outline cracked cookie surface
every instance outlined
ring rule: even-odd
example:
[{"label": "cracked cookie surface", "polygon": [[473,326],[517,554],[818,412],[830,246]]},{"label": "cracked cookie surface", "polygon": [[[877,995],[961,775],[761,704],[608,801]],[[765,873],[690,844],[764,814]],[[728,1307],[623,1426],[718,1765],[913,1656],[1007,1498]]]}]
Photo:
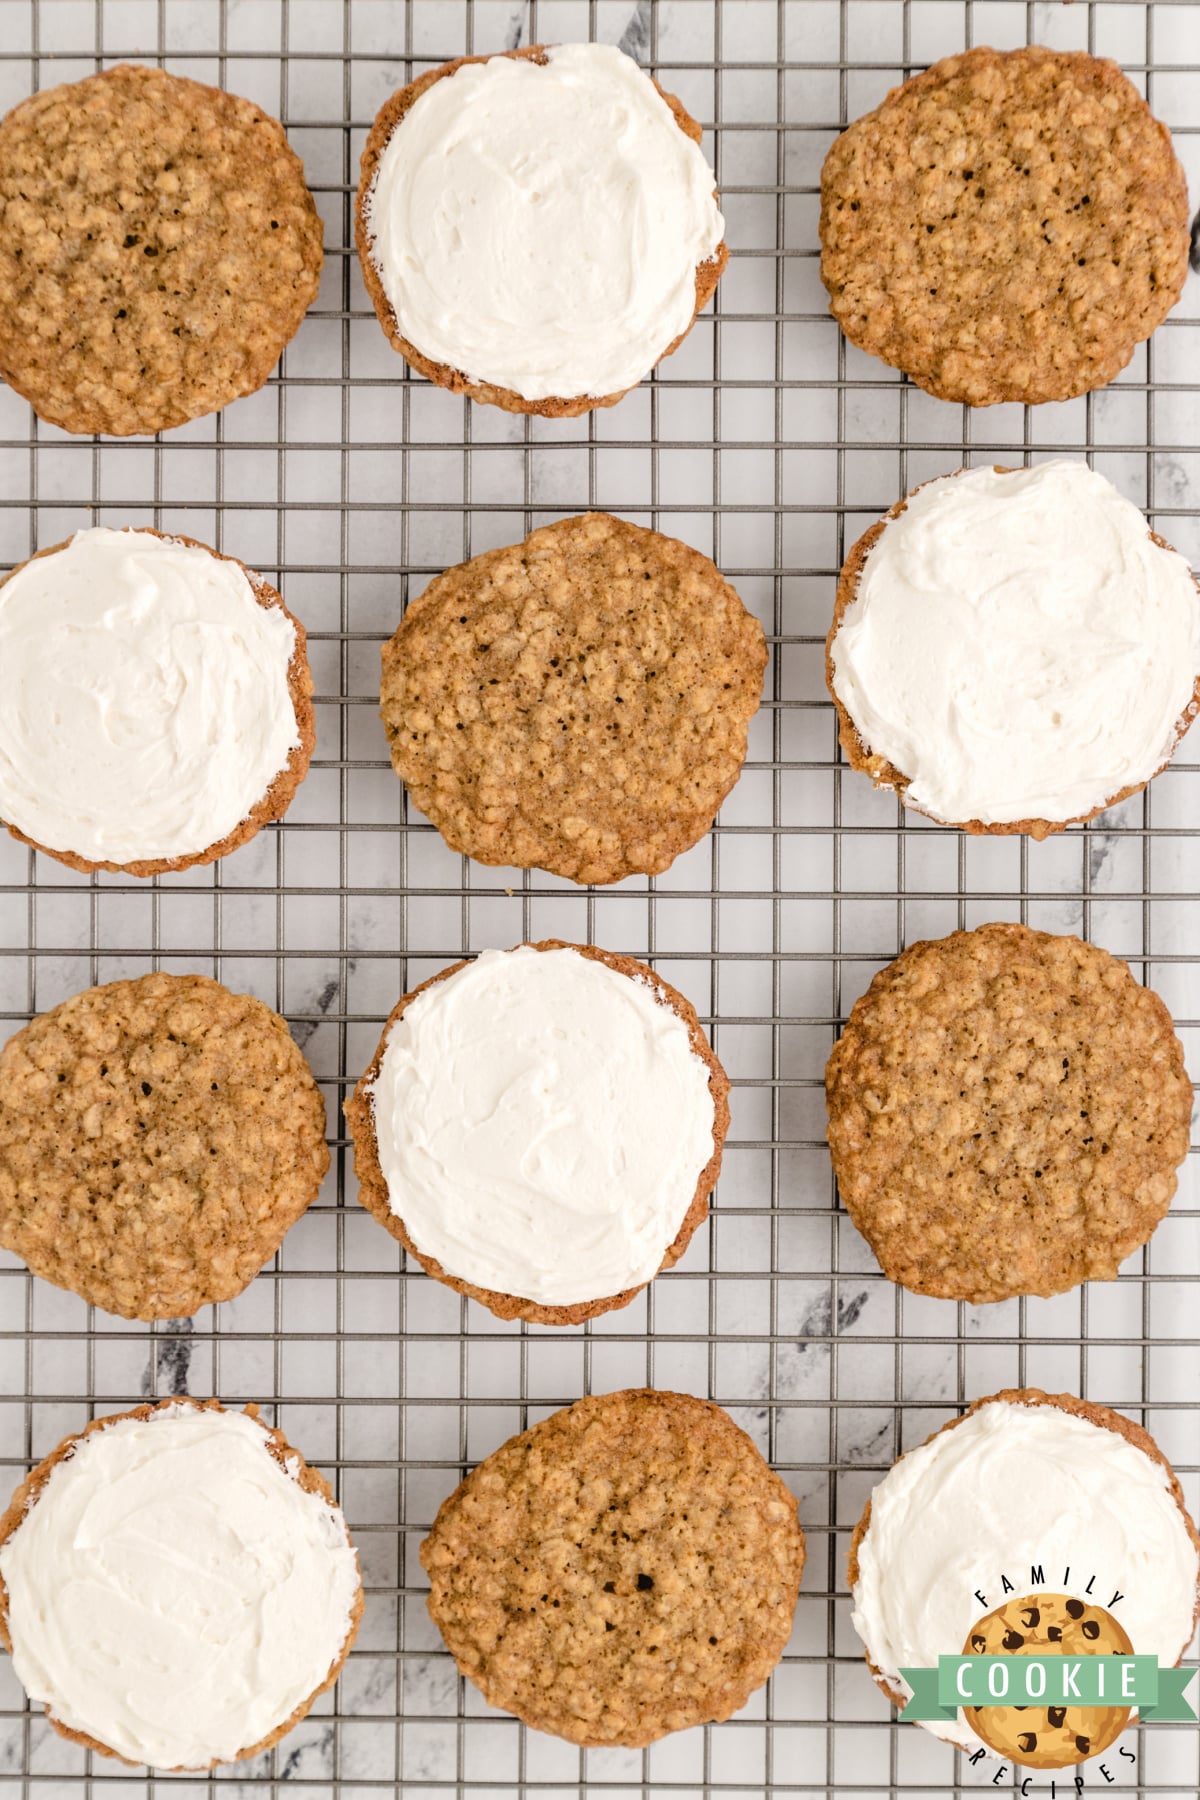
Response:
[{"label": "cracked cookie surface", "polygon": [[157,973],[87,990],[31,1022],[0,1050],[0,1244],[19,1255],[37,1275],[120,1317],[147,1319],[189,1316],[206,1304],[232,1298],[257,1274],[316,1195],[328,1165],[323,1098],[283,1019],[251,996],[234,994],[208,978]]},{"label": "cracked cookie surface", "polygon": [[0,131],[0,373],[48,421],[76,433],[149,434],[184,423],[261,388],[316,295],[322,262],[322,227],[300,165],[279,124],[250,101],[144,65],[120,65],[84,80],[38,92],[6,115]]},{"label": "cracked cookie surface", "polygon": [[588,514],[539,529],[521,544],[485,553],[442,574],[415,600],[383,653],[381,708],[395,770],[451,847],[484,863],[538,867],[581,883],[609,883],[635,873],[660,873],[708,831],[745,758],[748,725],[759,703],[767,653],[762,629],[708,558],[674,539],[602,514]]},{"label": "cracked cookie surface", "polygon": [[1127,965],[1096,946],[1012,924],[992,924],[912,946],[877,975],[856,1005],[826,1067],[828,1137],[842,1202],[890,1278],[915,1292],[976,1302],[1065,1292],[1085,1280],[1114,1278],[1123,1259],[1146,1241],[1168,1209],[1188,1147],[1192,1091],[1169,1013],[1158,995],[1136,983]]},{"label": "cracked cookie surface", "polygon": [[1109,383],[1179,298],[1188,267],[1187,185],[1168,133],[1114,61],[1035,47],[1006,52],[982,47],[944,59],[895,90],[836,139],[825,161],[821,186],[821,270],[833,313],[849,340],[904,372],[935,397],[977,406],[1064,400]]},{"label": "cracked cookie surface", "polygon": [[731,1716],[766,1679],[787,1643],[805,1556],[795,1500],[729,1415],[711,1403],[675,1393],[631,1390],[583,1399],[508,1442],[478,1467],[444,1503],[420,1556],[431,1579],[429,1609],[458,1664],[494,1706],[577,1744],[643,1746],[673,1730]]}]

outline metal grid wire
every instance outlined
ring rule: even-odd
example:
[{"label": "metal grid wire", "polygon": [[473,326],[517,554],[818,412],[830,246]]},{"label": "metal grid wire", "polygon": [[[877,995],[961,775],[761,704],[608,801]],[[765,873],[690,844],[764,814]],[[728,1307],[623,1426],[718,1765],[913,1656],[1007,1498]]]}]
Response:
[{"label": "metal grid wire", "polygon": [[[1124,1408],[1158,1436],[1197,1508],[1200,1230],[1192,1162],[1168,1220],[1115,1284],[980,1309],[912,1297],[887,1283],[837,1205],[823,1139],[822,1067],[840,1022],[875,970],[912,939],[999,917],[1083,933],[1123,955],[1172,1005],[1195,1069],[1200,1005],[1200,766],[1191,747],[1144,795],[1053,841],[971,840],[908,815],[841,765],[820,668],[836,573],[846,547],[904,490],[963,463],[1083,453],[1149,511],[1160,532],[1200,561],[1196,287],[1110,390],[1067,405],[971,412],[931,400],[839,339],[817,278],[817,178],[832,135],[904,75],[965,44],[1036,41],[1116,55],[1168,123],[1200,191],[1200,7],[1181,4],[989,4],[984,0],[592,0],[410,0],[5,0],[0,10],[0,104],[129,56],[249,94],[282,119],[308,170],[326,226],[327,265],[319,300],[264,392],[155,441],[72,440],[0,393],[0,556],[13,563],[85,523],[147,524],[196,536],[263,568],[307,624],[318,691],[318,754],[288,819],[215,867],[150,882],[80,877],[6,839],[0,847],[0,1032],[86,985],[158,967],[206,972],[285,1011],[325,1090],[336,1158],[325,1192],[244,1297],[153,1328],[107,1318],[0,1257],[0,1462],[9,1481],[91,1417],[176,1391],[259,1403],[336,1483],[362,1557],[369,1598],[363,1631],[336,1691],[271,1753],[184,1785],[427,1795],[948,1794],[1016,1781],[896,1724],[863,1668],[845,1589],[846,1540],[871,1487],[895,1457],[976,1396],[1013,1383],[1067,1389]],[[647,957],[693,998],[734,1081],[731,1139],[713,1213],[682,1264],[623,1311],[565,1332],[503,1324],[415,1270],[357,1204],[339,1109],[398,994],[462,953],[553,934]],[[416,71],[463,52],[591,36],[622,42],[705,123],[734,253],[714,306],[656,376],[614,409],[571,421],[517,420],[411,380],[378,331],[350,245],[358,153],[377,106]],[[606,507],[708,550],[767,627],[773,658],[745,772],[711,836],[660,878],[603,890],[467,863],[403,805],[377,717],[378,649],[410,597],[444,566],[584,507]],[[468,1466],[526,1424],[586,1392],[644,1383],[711,1396],[732,1410],[798,1494],[810,1552],[792,1643],[771,1682],[733,1722],[670,1737],[646,1752],[580,1751],[489,1711],[455,1671],[427,1618],[416,1548],[439,1503]],[[163,1782],[63,1743],[28,1709],[6,1663],[0,1671],[0,1791],[150,1796]],[[1197,1731],[1160,1725],[1128,1735],[1137,1763],[1110,1762],[1115,1785],[1157,1796],[1195,1796],[1200,1780]]]}]

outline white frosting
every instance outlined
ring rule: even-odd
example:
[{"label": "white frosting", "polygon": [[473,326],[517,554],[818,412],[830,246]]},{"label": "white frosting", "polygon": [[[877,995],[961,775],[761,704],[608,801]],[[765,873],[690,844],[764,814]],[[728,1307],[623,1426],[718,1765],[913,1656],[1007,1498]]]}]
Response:
[{"label": "white frosting", "polygon": [[261,606],[242,567],[205,550],[143,532],[102,527],[77,532],[63,549],[20,566],[0,589],[0,664],[4,677],[4,704],[0,711],[0,817],[41,845],[101,862],[125,863],[196,855],[231,834],[264,796],[300,738],[287,680],[296,631],[281,608]]},{"label": "white frosting", "polygon": [[357,1561],[341,1514],[318,1495],[306,1493],[269,1453],[264,1428],[245,1414],[178,1406],[92,1432],[61,1462],[0,1554],[0,1574],[7,1586],[14,1669],[31,1698],[45,1702],[57,1720],[96,1739],[136,1764],[197,1769],[250,1748],[284,1722],[325,1680],[345,1641],[359,1588]]},{"label": "white frosting", "polygon": [[912,496],[866,557],[858,589],[832,645],[833,685],[866,747],[911,778],[907,800],[944,823],[1010,823],[1027,818],[1061,822],[1086,814],[1155,774],[1175,747],[1177,721],[1189,703],[1200,664],[1200,601],[1184,558],[1152,543],[1143,513],[1083,462],[1061,460],[1002,475],[987,467],[931,482]]},{"label": "white frosting", "polygon": [[458,973],[425,989],[392,1028],[372,1092],[378,1151],[392,1207],[418,1248],[456,1277],[505,1294],[555,1307],[608,1297],[651,1280],[676,1235],[713,1151],[714,1108],[705,1061],[694,1052],[685,1022],[648,985],[570,950],[519,949],[485,952]]},{"label": "white frosting", "polygon": [[428,358],[532,400],[616,394],[638,383],[694,319],[696,267],[714,257],[724,235],[712,171],[699,147],[680,130],[669,107],[634,61],[610,45],[574,44],[550,48],[546,65],[497,55],[434,82],[404,116],[384,149],[365,208],[371,255],[403,336]]},{"label": "white frosting", "polygon": [[[970,1627],[994,1607],[1037,1590],[1088,1597],[1121,1621],[1136,1651],[1173,1666],[1191,1639],[1200,1563],[1162,1467],[1118,1434],[1054,1407],[994,1401],[899,1460],[872,1494],[870,1524],[860,1547],[853,1622],[872,1662],[895,1688],[909,1694],[900,1667],[935,1667],[939,1656],[961,1654]],[[981,1743],[960,1716],[955,1722],[929,1725],[935,1734],[972,1749]],[[1002,1590],[1002,1574],[1016,1587],[1011,1596]],[[1041,1582],[1028,1579],[1036,1567],[1045,1575]]]}]

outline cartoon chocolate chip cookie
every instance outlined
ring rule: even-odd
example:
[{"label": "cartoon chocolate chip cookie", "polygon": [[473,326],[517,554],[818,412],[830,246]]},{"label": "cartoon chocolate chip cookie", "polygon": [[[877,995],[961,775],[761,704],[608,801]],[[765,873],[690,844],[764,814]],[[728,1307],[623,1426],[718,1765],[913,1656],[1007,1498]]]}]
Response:
[{"label": "cartoon chocolate chip cookie", "polygon": [[[1130,1655],[1134,1649],[1122,1626],[1106,1609],[1078,1598],[1049,1593],[1038,1593],[1012,1600],[983,1617],[972,1628],[962,1649],[965,1655]],[[1115,1741],[1128,1722],[1132,1709],[1127,1706],[1016,1706],[999,1704],[963,1708],[963,1717],[984,1743],[1008,1760],[1034,1769],[1065,1768],[1103,1751]]]}]

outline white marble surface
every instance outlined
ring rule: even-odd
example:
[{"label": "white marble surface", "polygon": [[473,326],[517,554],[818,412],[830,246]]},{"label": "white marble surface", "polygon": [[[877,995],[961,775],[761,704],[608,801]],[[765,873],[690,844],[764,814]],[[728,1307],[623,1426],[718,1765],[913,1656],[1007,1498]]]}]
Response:
[{"label": "white marble surface", "polygon": [[[1091,933],[1163,992],[1200,1069],[1200,751],[1093,827],[1042,844],[966,839],[910,817],[838,763],[821,653],[842,550],[908,486],[963,463],[1085,451],[1193,561],[1200,558],[1200,282],[1113,387],[1085,401],[964,416],[838,340],[816,272],[816,181],[832,135],[912,67],[970,41],[1090,47],[1128,64],[1168,120],[1200,201],[1200,7],[817,0],[554,3],[358,0],[5,1],[0,18],[0,105],[128,55],[245,92],[286,121],[325,218],[328,255],[320,299],[266,390],[156,443],[71,440],[0,389],[0,558],[10,562],[90,521],[180,529],[262,566],[308,625],[319,699],[317,759],[288,819],[215,868],[145,884],[82,876],[0,841],[0,1035],[86,984],[160,966],[211,973],[286,1010],[336,1112],[399,992],[465,951],[553,934],[651,957],[699,1006],[734,1082],[731,1141],[713,1215],[679,1268],[624,1311],[568,1332],[502,1325],[423,1276],[357,1205],[343,1148],[320,1200],[241,1299],[158,1331],[105,1318],[0,1258],[0,1456],[7,1481],[93,1415],[172,1391],[260,1401],[340,1487],[370,1587],[364,1630],[336,1693],[268,1756],[214,1778],[256,1794],[272,1781],[363,1799],[400,1780],[406,1794],[756,1795],[763,1792],[934,1795],[991,1786],[997,1765],[968,1768],[925,1732],[895,1725],[859,1660],[845,1589],[845,1545],[869,1490],[891,1459],[976,1395],[1016,1382],[1072,1389],[1144,1417],[1199,1502],[1200,1223],[1193,1163],[1169,1218],[1117,1281],[1050,1301],[972,1308],[906,1296],[887,1283],[833,1199],[819,1083],[838,1022],[876,969],[911,939],[998,917]],[[716,303],[654,382],[589,420],[527,423],[409,380],[380,333],[346,244],[358,152],[376,107],[415,70],[456,54],[590,32],[638,54],[702,121],[719,172],[733,256]],[[586,894],[557,879],[466,865],[402,802],[376,714],[378,646],[434,571],[589,503],[659,526],[715,556],[772,636],[772,666],[745,773],[712,835],[660,878]],[[718,1398],[746,1426],[798,1494],[810,1556],[790,1647],[771,1682],[736,1720],[637,1752],[580,1752],[490,1711],[455,1672],[426,1616],[416,1548],[437,1506],[470,1461],[581,1392],[649,1382]],[[88,1756],[27,1715],[6,1662],[0,1665],[0,1795],[81,1796],[90,1772],[119,1800],[147,1794],[146,1775]],[[1116,1772],[1128,1791],[1194,1797],[1199,1766],[1196,1728],[1158,1727],[1130,1737],[1139,1761]]]}]

